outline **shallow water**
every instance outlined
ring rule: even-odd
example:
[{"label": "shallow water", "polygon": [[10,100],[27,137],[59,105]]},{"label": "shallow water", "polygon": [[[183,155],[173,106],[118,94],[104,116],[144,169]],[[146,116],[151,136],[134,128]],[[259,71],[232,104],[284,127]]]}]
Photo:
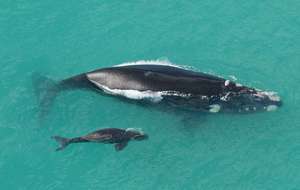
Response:
[{"label": "shallow water", "polygon": [[[156,2],[136,1],[125,2],[115,1],[88,1],[62,2],[28,0],[6,1],[0,1],[0,86],[0,185],[1,189],[156,189],[300,189],[300,104],[299,86],[300,78],[300,40],[299,36],[300,24],[300,4],[298,0],[234,1],[160,1]],[[38,107],[31,80],[32,73],[37,72],[58,80],[80,73],[106,66],[142,60],[157,60],[157,59],[191,67],[198,70],[229,78],[235,77],[241,83],[263,89],[277,91],[282,98],[284,105],[278,111],[244,115],[234,114],[195,114],[190,120],[189,113],[163,109],[125,102],[109,96],[100,96],[94,93],[81,91],[65,92],[57,98],[41,127],[38,122]],[[111,145],[95,144],[80,144],[72,145],[61,152],[54,152],[57,145],[49,136],[58,135],[70,137],[82,135],[103,127],[141,128],[150,135],[149,141],[131,142],[123,152],[115,152]]]}]

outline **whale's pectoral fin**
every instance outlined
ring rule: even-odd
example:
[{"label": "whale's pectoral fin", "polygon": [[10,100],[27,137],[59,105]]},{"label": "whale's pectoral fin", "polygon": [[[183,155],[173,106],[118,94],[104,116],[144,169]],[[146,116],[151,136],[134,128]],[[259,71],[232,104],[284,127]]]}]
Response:
[{"label": "whale's pectoral fin", "polygon": [[127,141],[125,142],[115,144],[115,150],[117,151],[121,151],[122,150],[127,146],[128,142]]}]

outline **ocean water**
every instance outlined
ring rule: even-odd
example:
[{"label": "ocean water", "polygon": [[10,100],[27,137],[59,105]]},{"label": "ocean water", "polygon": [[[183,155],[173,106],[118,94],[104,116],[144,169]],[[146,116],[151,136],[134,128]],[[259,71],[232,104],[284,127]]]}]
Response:
[{"label": "ocean water", "polygon": [[[0,189],[63,189],[128,189],[132,190],[157,189],[206,189],[252,190],[263,189],[300,189],[300,74],[300,4],[299,0],[207,1],[103,1],[99,0],[83,1],[18,0],[14,1],[2,0],[0,4],[0,173]],[[172,63],[191,67],[196,70],[210,73],[230,79],[236,78],[238,82],[262,89],[276,91],[282,98],[284,105],[277,111],[243,115],[237,114],[205,114],[197,113],[190,117],[189,113],[158,109],[154,107],[125,102],[109,96],[102,96],[86,91],[75,91],[62,93],[56,99],[41,126],[38,121],[38,106],[31,77],[33,73],[40,73],[56,80],[60,80],[86,71],[128,62],[134,62],[143,60],[168,61]],[[61,152],[54,152],[58,144],[49,137],[56,135],[71,137],[83,135],[89,132],[105,127],[132,128],[142,128],[150,137],[147,141],[131,142],[122,152],[116,152],[112,145],[96,144],[81,144],[71,145]]]}]

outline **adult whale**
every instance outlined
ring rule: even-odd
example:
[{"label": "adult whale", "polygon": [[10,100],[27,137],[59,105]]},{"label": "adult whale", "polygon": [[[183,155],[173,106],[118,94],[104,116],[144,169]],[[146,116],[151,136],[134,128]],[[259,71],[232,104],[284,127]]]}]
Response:
[{"label": "adult whale", "polygon": [[77,89],[100,90],[108,94],[124,97],[137,100],[147,100],[154,103],[163,102],[168,104],[202,111],[213,112],[234,112],[247,113],[259,111],[272,111],[282,104],[280,97],[273,92],[264,91],[242,85],[226,79],[219,77],[183,68],[175,65],[167,64],[127,64],[104,68],[81,74],[56,82],[41,76],[35,75],[34,85],[38,87],[36,92],[39,98],[40,105],[43,113],[45,112],[58,94],[63,91]]}]

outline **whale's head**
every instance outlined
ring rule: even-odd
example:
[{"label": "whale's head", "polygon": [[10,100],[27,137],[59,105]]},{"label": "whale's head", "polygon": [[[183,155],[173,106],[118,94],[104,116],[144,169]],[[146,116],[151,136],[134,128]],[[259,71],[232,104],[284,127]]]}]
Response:
[{"label": "whale's head", "polygon": [[130,139],[139,141],[148,139],[148,135],[144,133],[141,129],[129,128],[126,129],[126,134]]},{"label": "whale's head", "polygon": [[225,93],[221,96],[220,100],[220,104],[222,108],[223,109],[229,111],[244,113],[254,112],[261,111],[273,111],[277,110],[278,107],[282,106],[282,102],[280,97],[274,92],[268,91],[264,91],[244,86],[230,82],[231,83],[225,87],[227,87]]}]

